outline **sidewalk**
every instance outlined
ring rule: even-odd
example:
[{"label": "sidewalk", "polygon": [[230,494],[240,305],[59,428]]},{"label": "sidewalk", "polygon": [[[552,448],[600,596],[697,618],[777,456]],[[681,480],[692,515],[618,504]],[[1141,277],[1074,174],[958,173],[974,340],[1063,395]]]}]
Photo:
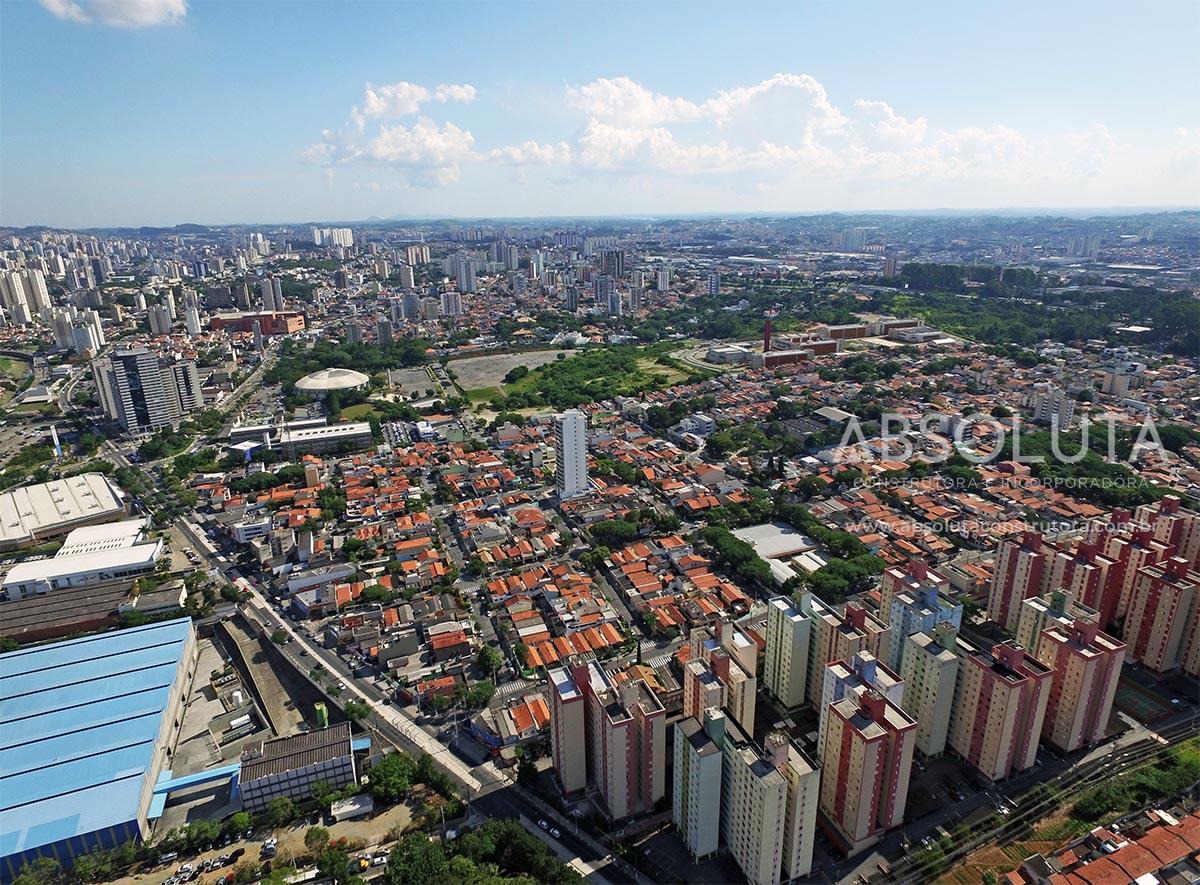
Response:
[{"label": "sidewalk", "polygon": [[[473,775],[471,769],[455,756],[442,744],[393,707],[377,702],[362,691],[353,679],[347,679],[344,691],[355,696],[357,700],[365,704],[423,751],[428,754],[470,791],[479,792],[486,785]],[[315,646],[286,619],[279,619],[282,627],[292,639],[318,660],[323,660]],[[272,612],[256,590],[251,597],[251,606],[266,616]],[[494,780],[501,780],[490,763],[480,768],[492,770]]]}]

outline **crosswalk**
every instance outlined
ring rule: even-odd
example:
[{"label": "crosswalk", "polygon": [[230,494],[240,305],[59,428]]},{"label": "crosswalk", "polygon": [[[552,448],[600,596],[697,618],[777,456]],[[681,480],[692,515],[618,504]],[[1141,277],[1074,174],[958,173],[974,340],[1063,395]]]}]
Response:
[{"label": "crosswalk", "polygon": [[655,669],[666,665],[672,656],[670,652],[668,652],[649,659],[644,659],[644,663],[648,666]]},{"label": "crosswalk", "polygon": [[528,690],[536,685],[534,681],[521,679],[512,681],[499,686],[496,693],[501,697],[506,697]]}]

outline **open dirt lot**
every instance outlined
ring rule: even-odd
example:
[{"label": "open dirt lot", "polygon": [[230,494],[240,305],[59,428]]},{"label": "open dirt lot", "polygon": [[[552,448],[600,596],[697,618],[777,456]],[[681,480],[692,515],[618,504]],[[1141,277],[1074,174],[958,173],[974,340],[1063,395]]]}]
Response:
[{"label": "open dirt lot", "polygon": [[495,354],[450,361],[447,368],[456,376],[458,384],[466,391],[482,388],[498,388],[505,374],[512,369],[523,365],[530,369],[555,361],[560,353],[567,354],[565,350],[547,350],[517,353]]}]

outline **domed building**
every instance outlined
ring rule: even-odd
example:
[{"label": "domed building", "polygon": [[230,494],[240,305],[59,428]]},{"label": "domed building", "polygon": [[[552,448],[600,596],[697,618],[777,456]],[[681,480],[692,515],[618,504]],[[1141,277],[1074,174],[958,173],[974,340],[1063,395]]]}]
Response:
[{"label": "domed building", "polygon": [[325,399],[330,392],[354,390],[366,387],[369,383],[369,377],[365,374],[348,368],[327,368],[309,374],[295,382],[294,387],[297,392],[318,399]]}]

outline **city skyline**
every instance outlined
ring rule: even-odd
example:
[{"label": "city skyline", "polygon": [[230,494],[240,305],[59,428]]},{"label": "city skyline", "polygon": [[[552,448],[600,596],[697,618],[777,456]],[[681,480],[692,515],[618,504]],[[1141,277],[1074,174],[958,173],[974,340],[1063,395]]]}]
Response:
[{"label": "city skyline", "polygon": [[0,224],[77,227],[298,222],[307,219],[602,216],[1070,208],[1177,207],[1182,196],[1200,191],[1200,131],[1186,117],[1188,6],[1158,3],[1129,22],[1115,3],[961,11],[933,3],[905,10],[873,5],[853,16],[833,7],[758,5],[730,10],[714,4],[637,7],[613,3],[604,17],[530,2],[492,16],[492,7],[359,4],[344,6],[256,4],[243,7],[179,0],[32,0],[0,9],[0,52],[15,69],[38,69],[41,87],[16,89],[10,76],[0,98],[5,125],[0,135]]}]

